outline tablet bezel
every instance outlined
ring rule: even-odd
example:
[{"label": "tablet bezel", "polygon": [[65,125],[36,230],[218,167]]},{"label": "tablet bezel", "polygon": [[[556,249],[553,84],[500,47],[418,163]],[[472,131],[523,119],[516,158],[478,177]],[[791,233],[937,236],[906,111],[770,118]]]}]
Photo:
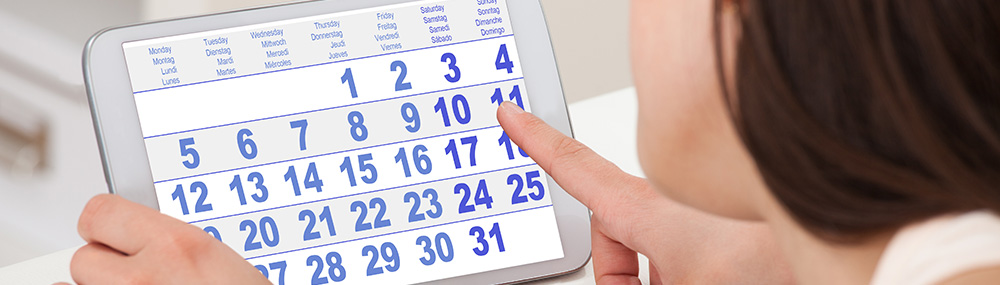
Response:
[{"label": "tablet bezel", "polygon": [[[158,210],[153,182],[125,60],[122,44],[127,42],[236,27],[416,1],[412,0],[356,0],[352,1],[311,1],[269,6],[209,15],[110,28],[98,32],[88,41],[83,58],[84,75],[100,151],[110,192]],[[517,44],[526,86],[530,91],[528,97],[533,113],[566,135],[572,136],[571,127],[546,24],[539,0],[506,0]],[[499,283],[521,282],[569,273],[582,268],[589,260],[591,251],[589,210],[565,192],[549,176],[549,185],[565,256],[561,259],[434,281],[438,284]]]}]

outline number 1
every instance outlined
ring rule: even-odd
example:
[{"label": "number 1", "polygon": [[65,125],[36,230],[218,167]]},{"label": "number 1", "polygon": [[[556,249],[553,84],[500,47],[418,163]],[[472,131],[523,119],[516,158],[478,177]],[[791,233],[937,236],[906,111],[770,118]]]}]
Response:
[{"label": "number 1", "polygon": [[342,82],[348,84],[352,98],[358,98],[358,94],[356,88],[354,79],[353,74],[351,68],[347,68],[344,74],[341,78]]}]

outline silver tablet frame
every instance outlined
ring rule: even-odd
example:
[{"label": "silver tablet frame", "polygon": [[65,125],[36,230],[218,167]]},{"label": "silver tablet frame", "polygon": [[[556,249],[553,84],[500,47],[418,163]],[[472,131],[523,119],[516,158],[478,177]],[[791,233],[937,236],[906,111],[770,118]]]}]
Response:
[{"label": "silver tablet frame", "polygon": [[[415,0],[327,0],[291,3],[202,16],[161,21],[109,28],[96,33],[86,45],[83,56],[83,70],[94,124],[106,177],[110,192],[158,210],[148,159],[139,126],[138,116],[126,66],[122,44],[127,42],[207,31],[409,2]],[[565,100],[544,16],[538,0],[507,0],[526,86],[531,91],[528,98],[534,114],[565,134],[572,136],[571,128]],[[549,184],[565,256],[561,259],[435,281],[434,284],[475,284],[524,282],[569,273],[580,269],[589,261],[591,250],[589,210],[563,190],[549,176]]]}]

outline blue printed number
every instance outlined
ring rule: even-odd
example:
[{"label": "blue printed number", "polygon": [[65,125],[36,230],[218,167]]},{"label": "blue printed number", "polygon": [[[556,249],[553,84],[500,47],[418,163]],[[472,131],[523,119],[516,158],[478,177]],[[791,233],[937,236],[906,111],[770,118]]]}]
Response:
[{"label": "blue printed number", "polygon": [[[278,280],[277,285],[285,285],[284,279],[285,273],[285,269],[287,269],[287,264],[284,260],[279,262],[271,263],[269,265],[270,270],[278,270]],[[263,274],[265,278],[269,278],[269,272],[268,267],[264,267],[263,265],[255,265],[255,269],[256,268]]]},{"label": "blue printed number", "polygon": [[[424,145],[416,145],[412,151],[412,158],[417,171],[421,174],[426,175],[432,171],[432,163],[430,157],[424,153],[428,150]],[[395,157],[395,162],[402,164],[402,166],[405,177],[411,177],[411,169],[407,153],[405,148],[400,148],[399,151]]]},{"label": "blue printed number", "polygon": [[249,137],[254,134],[248,129],[241,129],[237,135],[237,141],[239,149],[243,157],[247,159],[252,159],[256,158],[257,154],[257,146],[254,141]]},{"label": "blue printed number", "polygon": [[[303,184],[307,189],[312,188],[316,190],[316,192],[322,192],[323,180],[319,178],[318,172],[315,163],[310,163],[307,170]],[[301,190],[298,178],[294,166],[289,166],[288,170],[284,176],[285,181],[291,183],[295,196],[301,196]]]},{"label": "blue printed number", "polygon": [[401,108],[401,115],[404,120],[410,124],[405,127],[408,132],[414,133],[420,130],[421,124],[420,116],[418,111],[414,104],[410,103],[404,103]]},{"label": "blue printed number", "polygon": [[398,61],[391,62],[391,71],[396,72],[398,69],[400,72],[395,85],[395,91],[402,91],[412,89],[412,84],[404,81],[408,73],[406,64],[402,61]]},{"label": "blue printed number", "polygon": [[[192,193],[200,193],[198,198],[194,207],[195,213],[207,212],[212,210],[213,208],[211,203],[205,203],[207,198],[207,186],[202,182],[195,182],[190,185],[189,192]],[[183,215],[187,215],[190,214],[183,185],[177,185],[176,190],[171,194],[172,199],[179,202]]]},{"label": "blue printed number", "polygon": [[433,219],[441,217],[443,209],[441,204],[438,200],[438,193],[433,189],[427,189],[423,191],[423,198],[427,199],[433,208],[433,210],[428,210],[423,213],[418,213],[421,208],[421,196],[414,192],[409,192],[404,195],[404,203],[413,203],[410,212],[408,220],[411,223],[425,220],[425,214]]},{"label": "blue printed number", "polygon": [[[428,266],[434,264],[438,256],[443,262],[449,262],[453,260],[454,256],[453,244],[447,234],[442,232],[437,234],[432,242],[430,238],[426,236],[420,236],[416,241],[416,245],[422,245],[425,253],[428,255],[420,258],[421,263]],[[433,245],[435,247],[436,251],[432,249]]]},{"label": "blue printed number", "polygon": [[[366,257],[370,255],[372,256],[367,271],[367,277],[384,273],[383,268],[387,271],[394,272],[400,268],[400,259],[397,248],[390,242],[386,242],[381,245],[381,254],[379,254],[380,250],[374,246],[370,245],[363,247],[362,251],[362,255]],[[380,257],[389,264],[383,266],[377,266]]]},{"label": "blue printed number", "polygon": [[[378,172],[375,166],[370,162],[374,159],[371,154],[358,155],[359,172],[367,172],[367,175],[361,177],[362,181],[367,184],[372,184],[376,182],[378,177]],[[346,173],[348,177],[351,186],[354,187],[358,185],[355,174],[352,162],[350,157],[345,157],[344,161],[340,167],[341,172]]]},{"label": "blue printed number", "polygon": [[448,67],[453,72],[444,76],[446,80],[452,83],[455,83],[459,81],[461,77],[461,71],[457,65],[457,59],[453,53],[444,53],[441,58],[441,62],[448,63]]},{"label": "blue printed number", "polygon": [[[313,211],[306,209],[300,212],[298,217],[299,221],[304,221],[308,220],[303,236],[303,241],[307,241],[317,239],[321,237],[320,232],[314,230],[317,221],[317,217]],[[331,211],[329,206],[325,206],[318,218],[318,222],[325,222],[328,230],[328,236],[337,236]]]},{"label": "blue printed number", "polygon": [[299,129],[299,143],[300,151],[303,151],[307,149],[306,140],[306,133],[308,125],[308,121],[304,119],[301,120],[290,122],[290,127],[293,129]]},{"label": "blue printed number", "polygon": [[[509,160],[516,159],[513,150],[513,144],[508,135],[504,132],[498,141],[500,145],[506,148]],[[509,95],[509,99],[517,104],[520,108],[524,109],[524,105],[519,86],[515,85]],[[492,102],[498,105],[505,101],[503,94],[500,88],[496,88],[493,96],[492,97]],[[528,157],[528,155],[520,148],[517,149],[522,157]]]},{"label": "blue printed number", "polygon": [[[501,136],[498,140],[499,145],[505,147],[506,149],[509,160],[513,160],[516,158],[513,149],[514,145],[509,136],[504,131]],[[517,149],[522,157],[529,157],[527,153],[519,147]]]},{"label": "blue printed number", "polygon": [[[464,95],[458,94],[453,97],[451,101],[452,112],[456,121],[460,124],[468,124],[471,120],[471,113],[468,101]],[[447,105],[444,97],[440,97],[435,107],[435,112],[442,115],[443,122],[445,127],[451,127],[451,120]]]},{"label": "blue printed number", "polygon": [[[524,109],[524,105],[520,90],[519,85],[515,85],[512,90],[508,95],[509,100],[514,102],[522,109]],[[505,101],[501,88],[496,88],[494,94],[491,98],[492,102],[498,105]]]},{"label": "blue printed number", "polygon": [[[362,201],[356,201],[351,204],[351,212],[360,212],[356,224],[355,231],[358,232],[391,226],[391,221],[384,218],[387,209],[386,202],[381,198],[373,198],[367,205]],[[369,208],[378,211],[373,222],[367,222],[366,220]]]},{"label": "blue printed number", "polygon": [[243,129],[236,133],[236,143],[240,150],[240,154],[243,154],[243,158],[250,159],[257,158],[257,144],[249,136],[253,136],[253,132],[247,129]]},{"label": "blue printed number", "polygon": [[204,231],[209,234],[210,234],[216,239],[220,241],[222,241],[221,233],[220,232],[217,228],[213,226],[210,226],[205,228],[204,227]]},{"label": "blue printed number", "polygon": [[[472,197],[472,191],[469,185],[464,183],[460,183],[455,186],[454,191],[455,194],[462,195],[462,198],[458,208],[459,214],[462,214],[476,211],[478,205],[484,205],[488,209],[492,208],[493,199],[488,190],[487,185],[485,180],[480,180],[477,188],[475,198]],[[473,202],[476,204],[471,204]]]},{"label": "blue printed number", "polygon": [[[545,190],[544,185],[541,181],[535,180],[541,177],[540,171],[533,171],[525,174],[523,178],[518,174],[513,174],[508,177],[507,182],[508,185],[515,185],[515,189],[512,196],[511,201],[512,205],[514,205],[528,202],[529,196],[532,200],[539,201],[545,197]],[[535,192],[525,195],[521,194],[525,187],[535,189]]]},{"label": "blue printed number", "polygon": [[506,69],[509,74],[513,73],[514,63],[510,59],[508,52],[507,46],[506,44],[502,44],[499,49],[498,55],[497,56],[495,65],[497,70],[502,70]]},{"label": "blue printed number", "polygon": [[[471,236],[476,237],[479,246],[473,249],[474,253],[479,256],[483,256],[489,253],[490,248],[490,244],[487,238],[485,230],[482,227],[476,226],[470,229],[469,234]],[[498,223],[494,223],[492,228],[488,233],[490,238],[495,238],[497,245],[498,252],[504,252],[505,248]]]},{"label": "blue printed number", "polygon": [[257,237],[258,227],[260,230],[260,235],[264,245],[270,247],[274,247],[278,245],[280,240],[278,230],[275,221],[270,217],[264,216],[257,224],[252,220],[245,220],[240,223],[240,232],[249,231],[249,233],[244,246],[244,251],[250,251],[260,249],[262,248],[260,241],[257,241]]},{"label": "blue printed number", "polygon": [[368,138],[368,129],[364,124],[365,120],[363,114],[357,111],[354,111],[348,114],[348,121],[351,126],[350,132],[354,140],[358,142],[362,142]]},{"label": "blue printed number", "polygon": [[[247,181],[253,183],[258,191],[258,193],[253,194],[251,198],[255,201],[259,203],[265,202],[268,197],[268,191],[264,184],[263,176],[258,172],[254,172],[247,176]],[[233,180],[230,185],[230,191],[237,191],[238,197],[240,201],[241,205],[246,205],[247,201],[245,195],[242,181],[240,175],[235,175]]]},{"label": "blue printed number", "polygon": [[352,98],[358,98],[358,94],[355,83],[353,75],[351,68],[347,68],[344,74],[341,78],[343,84],[348,84]]},{"label": "blue printed number", "polygon": [[[470,145],[469,165],[473,167],[477,165],[476,158],[476,148],[478,141],[477,137],[473,136],[460,139],[462,145]],[[462,167],[460,156],[457,144],[453,138],[445,149],[446,153],[452,155],[454,163],[456,169],[461,169]]]},{"label": "blue printed number", "polygon": [[200,157],[198,152],[192,147],[195,143],[194,138],[188,138],[179,140],[180,148],[180,153],[182,157],[186,156],[190,156],[190,160],[183,161],[184,166],[189,169],[193,169],[197,168],[200,164]]},{"label": "blue printed number", "polygon": [[331,280],[334,282],[338,282],[343,281],[346,277],[346,270],[342,263],[342,258],[340,254],[336,252],[330,252],[325,257],[325,259],[328,270],[326,270],[327,276],[322,276],[324,272],[324,259],[317,255],[312,255],[307,258],[307,266],[317,265],[313,275],[311,284],[327,284]]}]

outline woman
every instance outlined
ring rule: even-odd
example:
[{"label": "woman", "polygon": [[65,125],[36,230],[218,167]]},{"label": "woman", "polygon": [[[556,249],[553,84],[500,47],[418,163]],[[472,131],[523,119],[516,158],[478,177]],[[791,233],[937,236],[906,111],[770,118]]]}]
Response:
[{"label": "woman", "polygon": [[[926,283],[975,284],[1000,280],[1000,165],[1000,2],[993,0],[849,0],[825,1],[765,0],[633,0],[632,33],[633,65],[640,102],[638,152],[649,181],[629,176],[579,143],[562,135],[510,103],[502,104],[497,116],[507,133],[568,191],[593,210],[593,259],[598,284],[638,283],[637,251],[651,257],[652,279],[666,283],[693,283],[922,284]],[[109,279],[243,283],[267,282],[237,255],[195,228],[113,196],[98,196],[81,215],[80,234],[90,243],[77,253],[71,266],[74,277],[82,283],[109,283]],[[142,236],[137,228],[159,228],[157,236]],[[125,258],[118,251],[140,253]]]}]

